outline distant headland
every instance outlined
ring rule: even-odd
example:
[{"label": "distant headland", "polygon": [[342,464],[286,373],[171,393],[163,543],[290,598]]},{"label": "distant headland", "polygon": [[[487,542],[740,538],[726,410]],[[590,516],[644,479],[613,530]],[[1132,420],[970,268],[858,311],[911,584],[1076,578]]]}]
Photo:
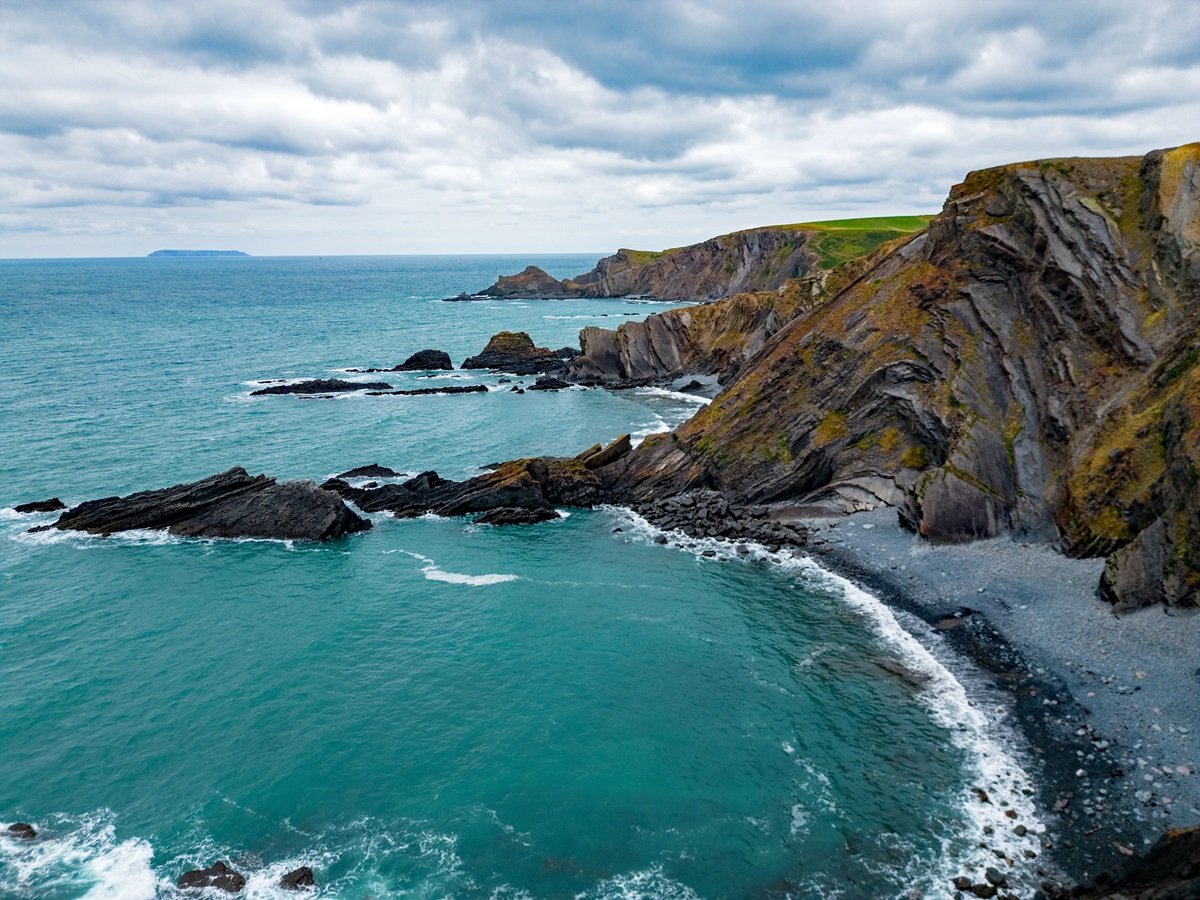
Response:
[{"label": "distant headland", "polygon": [[149,254],[147,258],[168,257],[172,258],[183,257],[247,257],[251,254],[235,250],[180,250],[166,249],[164,250],[157,250]]}]

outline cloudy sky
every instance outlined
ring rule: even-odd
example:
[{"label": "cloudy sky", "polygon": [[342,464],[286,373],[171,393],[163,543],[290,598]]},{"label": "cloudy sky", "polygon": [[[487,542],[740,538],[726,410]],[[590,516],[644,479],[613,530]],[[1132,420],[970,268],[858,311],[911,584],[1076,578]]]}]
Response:
[{"label": "cloudy sky", "polygon": [[754,225],[937,210],[949,187],[973,168],[1045,156],[1130,154],[1200,139],[1200,3],[1194,0],[529,0],[444,2],[301,0],[78,0],[0,1],[0,257],[141,255],[161,247],[236,248],[257,254],[609,251],[619,246],[663,248]]}]

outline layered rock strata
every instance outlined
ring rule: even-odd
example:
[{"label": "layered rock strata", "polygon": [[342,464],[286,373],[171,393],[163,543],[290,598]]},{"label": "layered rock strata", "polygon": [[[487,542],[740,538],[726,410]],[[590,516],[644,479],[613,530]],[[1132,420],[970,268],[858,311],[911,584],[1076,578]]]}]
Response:
[{"label": "layered rock strata", "polygon": [[566,364],[555,352],[543,347],[536,347],[527,333],[502,331],[491,338],[482,352],[465,360],[462,369],[485,369],[508,372],[519,375],[532,375],[562,370]]},{"label": "layered rock strata", "polygon": [[62,514],[54,525],[43,527],[105,535],[135,529],[165,530],[180,536],[212,538],[268,538],[322,541],[369,529],[371,522],[351,511],[337,494],[317,488],[311,481],[279,483],[263,475],[251,476],[241,467],[199,481],[162,489],[84,502]]},{"label": "layered rock strata", "polygon": [[1138,158],[1043,160],[973,173],[956,188],[927,231],[855,263],[857,274],[823,303],[789,321],[745,364],[726,392],[669,437],[648,439],[630,458],[619,488],[632,497],[653,497],[708,486],[747,503],[786,501],[848,511],[887,504],[902,508],[909,523],[932,541],[961,541],[1007,534],[1022,540],[1062,540],[1071,554],[1109,556],[1105,593],[1121,607],[1157,601],[1196,605],[1200,600],[1196,491],[1200,418],[1200,144]]}]

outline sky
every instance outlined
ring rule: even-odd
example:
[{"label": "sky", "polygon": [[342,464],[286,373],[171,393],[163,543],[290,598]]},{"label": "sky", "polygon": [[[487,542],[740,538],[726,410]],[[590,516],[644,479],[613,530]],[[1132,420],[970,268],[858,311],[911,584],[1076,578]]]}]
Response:
[{"label": "sky", "polygon": [[1200,1],[1188,0],[574,0],[441,3],[331,0],[74,0],[0,1],[0,257],[139,256],[160,248],[237,249],[259,255],[558,252],[663,249],[747,227],[858,216],[935,212],[967,171],[1022,160],[1061,156],[1128,155],[1200,140]]}]

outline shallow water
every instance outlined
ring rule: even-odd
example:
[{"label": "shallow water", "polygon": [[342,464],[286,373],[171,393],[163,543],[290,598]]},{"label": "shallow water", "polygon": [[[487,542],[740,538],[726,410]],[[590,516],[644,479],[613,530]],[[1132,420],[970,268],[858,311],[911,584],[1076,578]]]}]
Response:
[{"label": "shallow water", "polygon": [[[54,516],[0,516],[0,822],[34,821],[47,837],[31,845],[0,837],[0,895],[44,898],[169,896],[180,872],[225,857],[250,876],[249,894],[265,897],[284,870],[311,864],[323,896],[587,897],[894,896],[921,884],[935,897],[974,851],[984,812],[969,803],[969,787],[983,783],[1019,805],[1022,774],[948,672],[874,600],[801,560],[653,543],[649,526],[622,510],[598,509],[534,527],[491,528],[460,519],[376,520],[375,530],[326,545],[181,540],[150,533],[101,538],[24,530]],[[69,503],[201,477],[234,465],[287,478],[320,478],[368,462],[463,479],[487,462],[533,453],[571,454],[629,431],[639,436],[683,421],[698,403],[667,391],[509,393],[498,375],[462,372],[437,380],[373,374],[400,387],[485,382],[489,394],[436,397],[250,398],[256,380],[331,376],[348,367],[393,365],[426,346],[446,349],[457,364],[502,328],[527,330],[539,345],[571,345],[584,324],[614,325],[664,307],[618,301],[437,302],[534,261],[558,277],[587,270],[596,258],[402,257],[326,259],[41,261],[0,263],[6,378],[0,386],[0,507],[57,494]]]}]

